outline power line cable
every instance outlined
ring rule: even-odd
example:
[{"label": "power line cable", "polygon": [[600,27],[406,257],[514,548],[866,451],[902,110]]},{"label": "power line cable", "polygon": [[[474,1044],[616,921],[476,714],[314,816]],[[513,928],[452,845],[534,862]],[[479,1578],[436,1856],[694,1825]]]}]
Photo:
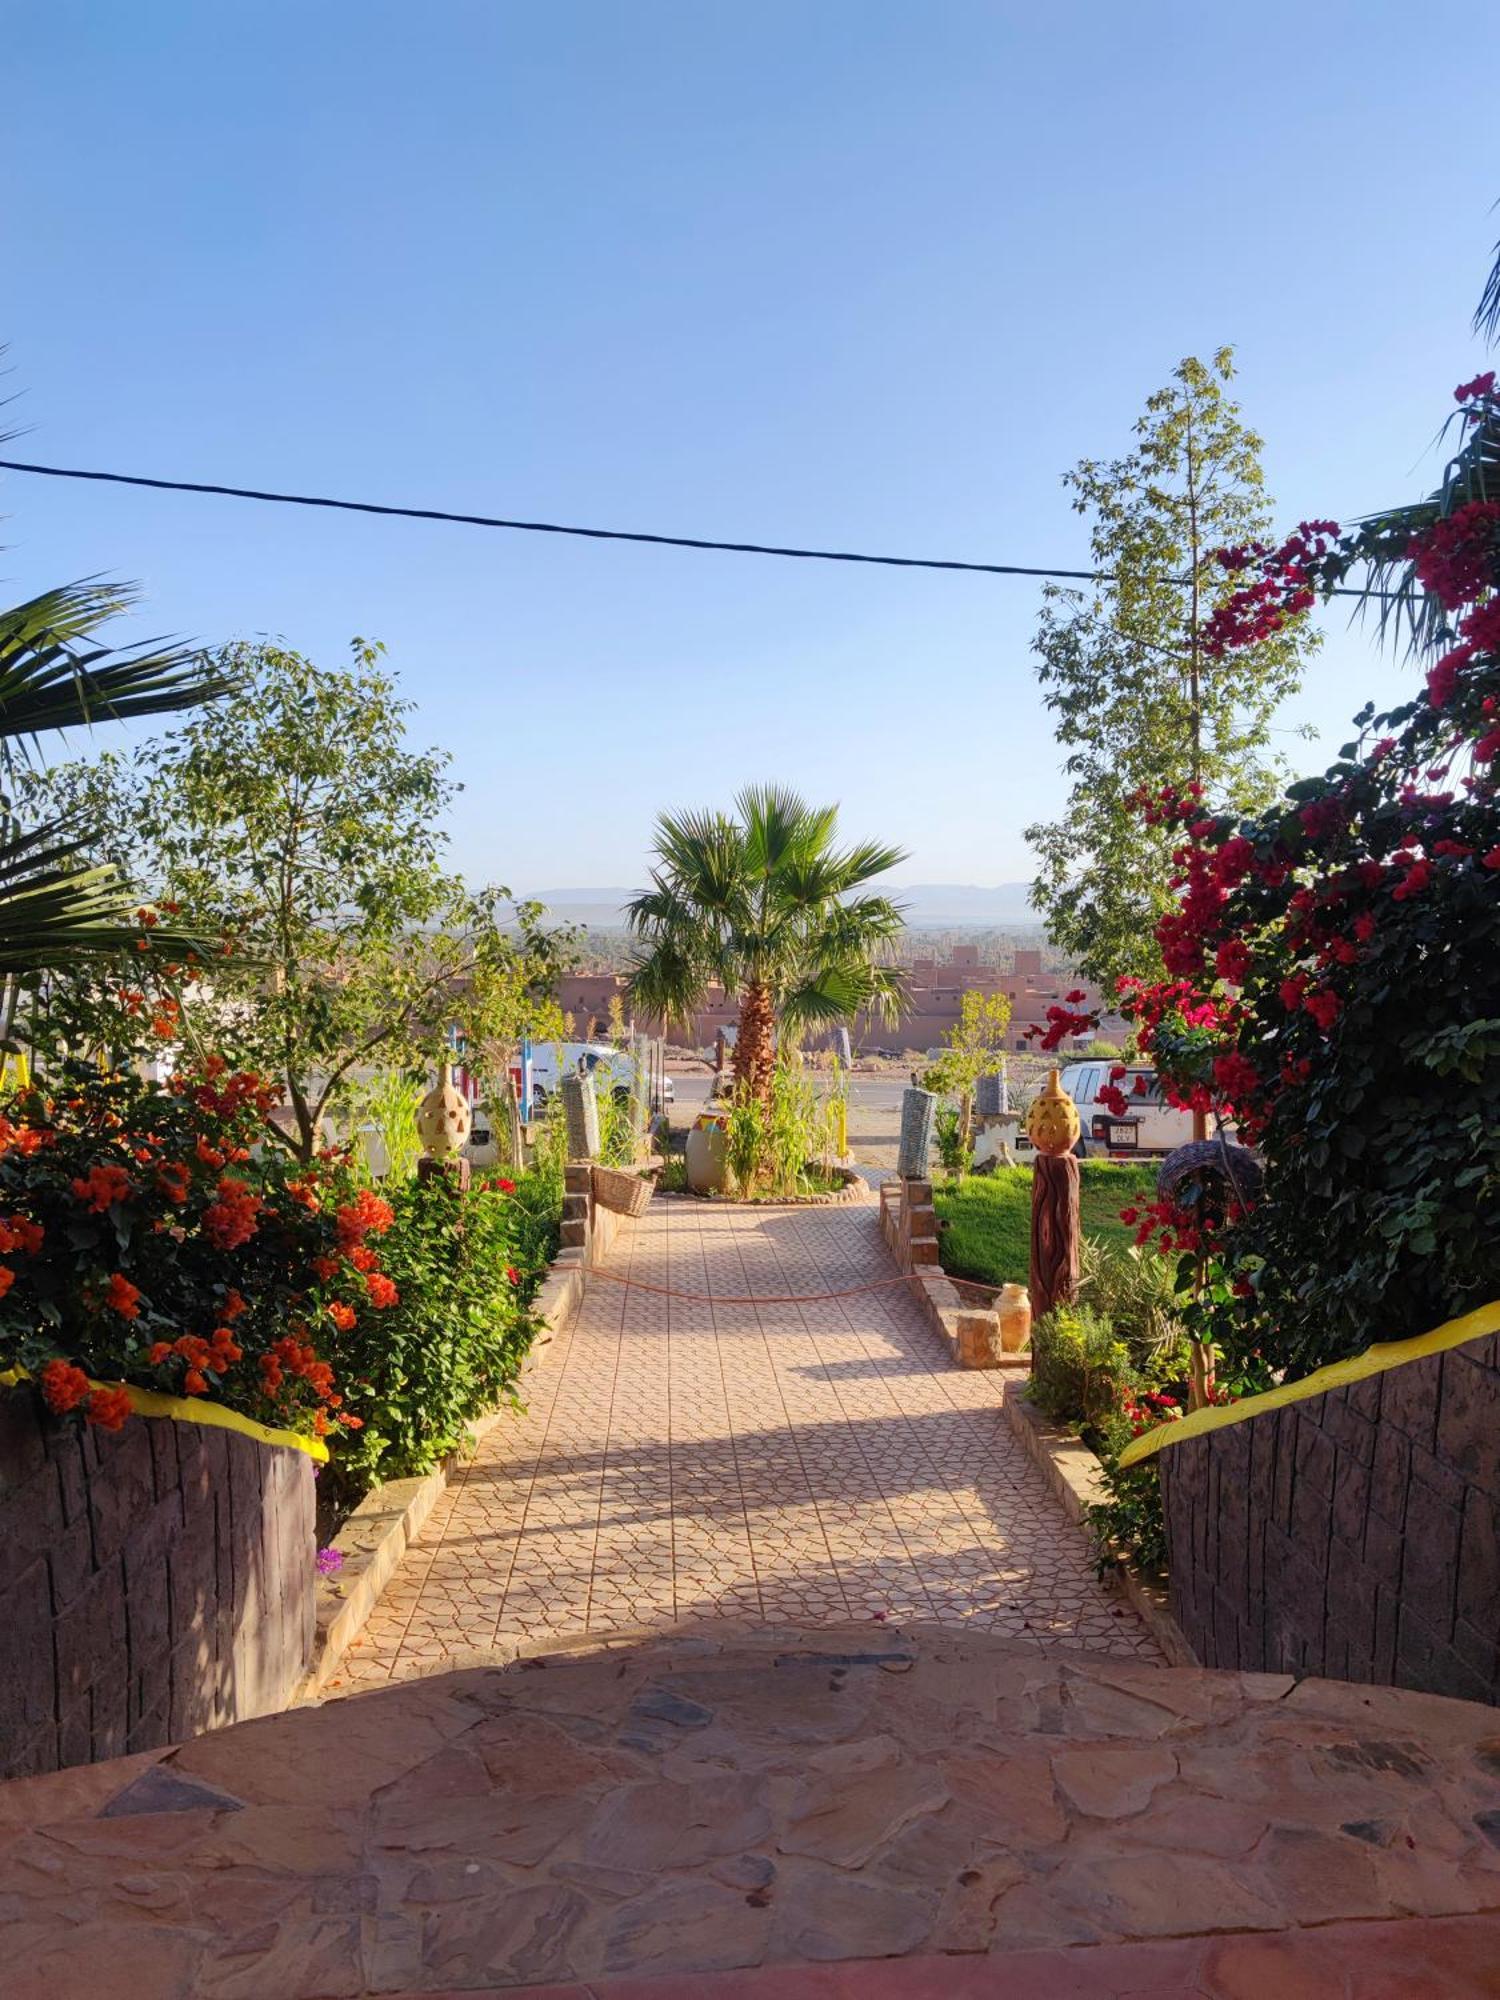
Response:
[{"label": "power line cable", "polygon": [[[500,530],[792,559],[1085,582],[1117,581],[1114,572],[880,554],[610,529],[248,488],[217,483],[187,481],[0,459],[0,468],[38,476],[243,499],[258,502],[463,525]],[[1386,594],[1339,587],[1331,595],[1361,597]],[[1184,587],[1190,579],[1173,579]]]}]

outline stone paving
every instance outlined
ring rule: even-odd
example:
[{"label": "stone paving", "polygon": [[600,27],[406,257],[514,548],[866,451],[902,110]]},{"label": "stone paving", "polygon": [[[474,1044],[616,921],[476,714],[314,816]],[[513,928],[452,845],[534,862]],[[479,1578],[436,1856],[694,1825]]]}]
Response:
[{"label": "stone paving", "polygon": [[712,1297],[707,1304],[594,1278],[579,1314],[527,1381],[528,1408],[496,1424],[451,1484],[330,1689],[341,1693],[496,1657],[517,1642],[553,1635],[620,1632],[714,1619],[815,1624],[919,1618],[1048,1645],[1156,1662],[1160,1654],[1132,1611],[1097,1583],[1085,1539],[1065,1518],[1005,1420],[1002,1374],[956,1370],[900,1284],[803,1306],[767,1302],[780,1294],[821,1295],[893,1276],[872,1206],[750,1209],[658,1196],[642,1220],[622,1230],[607,1268],[638,1283]]},{"label": "stone paving", "polygon": [[0,1786],[0,1879],[6,2000],[325,2000],[541,1989],[555,2000],[1095,2000],[1111,1995],[1160,2000],[1472,2000],[1500,1983],[1500,1741],[1494,1709],[1404,1691],[1154,1666],[1019,1644],[948,1626],[736,1629],[724,1622],[634,1645],[596,1640],[496,1667],[418,1679],[208,1734],[184,1746]]}]

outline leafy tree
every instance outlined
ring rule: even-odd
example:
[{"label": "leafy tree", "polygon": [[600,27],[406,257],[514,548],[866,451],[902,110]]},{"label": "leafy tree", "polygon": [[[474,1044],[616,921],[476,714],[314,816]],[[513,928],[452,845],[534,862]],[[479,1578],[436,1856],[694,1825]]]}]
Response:
[{"label": "leafy tree", "polygon": [[1213,806],[1244,812],[1262,808],[1274,794],[1278,767],[1267,755],[1271,715],[1297,685],[1318,637],[1289,625],[1243,650],[1215,657],[1204,641],[1209,618],[1236,586],[1214,551],[1265,539],[1272,524],[1260,461],[1261,444],[1224,391],[1234,372],[1227,347],[1207,364],[1189,357],[1175,370],[1171,384],[1149,398],[1131,452],[1108,462],[1085,460],[1064,477],[1076,511],[1092,519],[1092,560],[1106,578],[1087,591],[1048,586],[1034,647],[1046,703],[1055,715],[1071,789],[1064,816],[1026,831],[1041,861],[1032,896],[1055,946],[1109,994],[1123,974],[1152,979],[1161,973],[1153,926],[1167,905],[1173,873],[1171,828],[1148,824],[1131,801],[1198,783]]},{"label": "leafy tree", "polygon": [[316,1152],[325,1116],[346,1107],[363,1070],[418,1070],[443,1057],[452,1027],[466,1035],[471,1059],[498,1066],[523,1029],[555,1033],[557,1012],[549,997],[568,938],[540,929],[541,907],[522,903],[508,916],[507,890],[470,891],[443,866],[443,816],[454,791],[443,752],[410,750],[404,740],[409,704],[377,664],[382,649],[356,639],[349,667],[329,670],[279,646],[239,644],[218,659],[234,690],[184,729],[146,747],[129,762],[114,758],[48,775],[52,790],[94,812],[113,811],[117,857],[141,888],[230,954],[184,996],[186,1033],[283,1083],[294,1130],[280,1135],[300,1159]]},{"label": "leafy tree", "polygon": [[904,928],[900,908],[884,895],[860,892],[905,857],[900,849],[871,842],[837,847],[837,806],[811,807],[789,790],[769,786],[745,789],[735,801],[735,817],[714,811],[660,815],[657,824],[652,888],[627,906],[627,921],[638,947],[630,977],[634,1005],[667,1021],[682,1021],[701,1005],[713,983],[740,997],[734,1064],[736,1087],[769,1102],[778,1032],[851,1019],[862,1007],[895,1019],[902,996],[901,976],[881,956]]},{"label": "leafy tree", "polygon": [[1005,994],[965,990],[961,997],[959,1019],[949,1031],[943,1054],[928,1073],[928,1087],[958,1097],[958,1123],[955,1137],[961,1161],[968,1160],[971,1145],[974,1101],[980,1077],[1004,1070],[1006,1061],[1006,1033],[1011,1017],[1011,1002]]}]

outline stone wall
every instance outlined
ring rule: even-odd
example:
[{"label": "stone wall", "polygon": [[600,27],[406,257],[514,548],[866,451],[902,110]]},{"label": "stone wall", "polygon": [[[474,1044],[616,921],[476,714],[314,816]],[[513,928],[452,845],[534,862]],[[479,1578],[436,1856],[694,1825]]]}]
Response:
[{"label": "stone wall", "polygon": [[1486,1702],[1500,1702],[1500,1336],[1492,1336],[1165,1449],[1159,1456],[1168,1531],[1171,1608],[1200,1659],[1209,1666],[1310,1674],[1419,1689]]},{"label": "stone wall", "polygon": [[930,1182],[890,1177],[880,1184],[879,1193],[881,1235],[900,1272],[911,1274],[911,1294],[935,1334],[944,1341],[954,1362],[966,1368],[1029,1367],[1029,1355],[1002,1352],[998,1314],[987,1307],[988,1287],[962,1289],[945,1275],[939,1261],[939,1231]]},{"label": "stone wall", "polygon": [[164,1419],[133,1418],[114,1436],[51,1420],[29,1387],[0,1393],[0,1778],[12,1778],[150,1748],[283,1707],[307,1671],[313,1637],[315,1550],[313,1461],[294,1448],[264,1446],[234,1432]]}]

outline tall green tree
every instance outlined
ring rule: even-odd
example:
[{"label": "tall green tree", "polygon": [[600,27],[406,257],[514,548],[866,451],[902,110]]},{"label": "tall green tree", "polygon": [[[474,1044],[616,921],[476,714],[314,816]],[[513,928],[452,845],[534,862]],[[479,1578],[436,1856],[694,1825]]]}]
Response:
[{"label": "tall green tree", "polygon": [[1106,579],[1084,591],[1048,585],[1033,648],[1046,704],[1053,713],[1071,790],[1061,818],[1026,829],[1040,863],[1032,897],[1054,943],[1111,995],[1120,976],[1160,977],[1153,926],[1168,902],[1174,836],[1145,822],[1134,800],[1197,780],[1214,806],[1248,812],[1264,806],[1274,794],[1280,764],[1270,752],[1271,718],[1296,687],[1319,637],[1303,628],[1276,634],[1220,660],[1209,657],[1202,640],[1207,620],[1240,580],[1215,561],[1215,551],[1269,538],[1273,521],[1261,465],[1262,444],[1226,391],[1235,369],[1227,347],[1206,364],[1190,356],[1145,406],[1131,451],[1110,461],[1085,460],[1064,476],[1076,511],[1090,519],[1092,561]]},{"label": "tall green tree", "polygon": [[867,892],[867,885],[906,858],[901,849],[868,841],[845,848],[837,845],[837,806],[811,807],[790,790],[768,786],[741,791],[732,816],[719,812],[663,813],[657,821],[652,888],[627,906],[627,921],[638,946],[629,981],[635,1006],[668,1020],[682,1022],[703,1002],[712,984],[739,998],[739,1021],[734,1058],[736,1087],[764,1100],[770,1093],[779,1030],[831,1025],[867,1007],[890,1019],[899,1011],[903,991],[899,974],[882,956],[904,927],[901,909],[885,895]]},{"label": "tall green tree", "polygon": [[453,794],[446,753],[409,748],[404,733],[411,706],[379,665],[380,648],[356,639],[348,667],[326,668],[280,646],[237,644],[218,657],[232,692],[185,726],[125,760],[113,758],[48,774],[54,793],[75,798],[84,816],[113,816],[116,861],[148,899],[171,904],[194,933],[222,940],[225,955],[182,994],[184,1033],[282,1082],[291,1116],[280,1136],[299,1158],[310,1158],[323,1138],[324,1118],[344,1111],[372,1070],[418,1073],[442,1057],[454,1026],[479,1050],[502,1049],[527,1029],[555,1033],[560,1021],[551,994],[567,937],[542,930],[539,905],[512,905],[504,888],[472,892],[445,866],[445,815]]}]

